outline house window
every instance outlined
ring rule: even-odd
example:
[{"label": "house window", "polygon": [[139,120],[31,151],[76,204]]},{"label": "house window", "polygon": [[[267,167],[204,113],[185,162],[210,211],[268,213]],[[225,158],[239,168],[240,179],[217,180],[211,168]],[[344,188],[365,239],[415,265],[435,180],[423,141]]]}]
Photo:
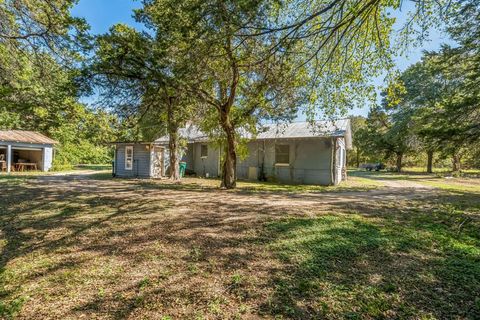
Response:
[{"label": "house window", "polygon": [[125,169],[128,170],[132,170],[133,166],[133,146],[126,146],[125,149]]},{"label": "house window", "polygon": [[208,146],[206,145],[201,145],[201,158],[207,158],[208,154]]},{"label": "house window", "polygon": [[275,163],[278,164],[289,164],[290,155],[290,150],[289,145],[276,145],[275,148]]}]

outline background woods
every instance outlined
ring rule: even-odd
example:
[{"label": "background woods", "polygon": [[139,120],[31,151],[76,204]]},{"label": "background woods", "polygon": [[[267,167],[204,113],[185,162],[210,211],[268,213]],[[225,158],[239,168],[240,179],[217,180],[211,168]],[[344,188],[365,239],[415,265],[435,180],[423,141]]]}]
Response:
[{"label": "background woods", "polygon": [[479,37],[480,33],[480,10],[477,2],[465,2],[459,10],[460,14],[448,25],[447,31],[458,44],[454,47],[445,45],[437,52],[425,52],[421,61],[411,66],[392,80],[390,84],[382,93],[384,99],[380,105],[373,106],[367,118],[355,118],[353,122],[355,137],[355,158],[349,161],[357,165],[362,161],[382,161],[395,159],[397,171],[401,171],[405,155],[408,156],[409,165],[426,166],[427,172],[432,172],[433,163],[441,167],[450,166],[453,171],[459,171],[463,167],[474,168],[479,166],[480,138],[480,105],[479,101],[480,69]]},{"label": "background woods", "polygon": [[[429,0],[417,1],[410,6],[411,14],[399,33],[394,32],[394,19],[389,12],[403,8],[402,1],[352,1],[348,0],[288,1],[244,0],[240,1],[198,1],[144,0],[133,14],[138,26],[115,24],[106,34],[92,35],[86,21],[70,14],[77,1],[61,0],[37,1],[13,0],[0,2],[0,127],[37,130],[59,141],[57,166],[89,162],[107,162],[112,158],[106,143],[115,140],[150,140],[168,134],[172,180],[179,180],[178,166],[181,141],[179,129],[191,122],[222,146],[222,187],[235,188],[237,156],[242,155],[245,133],[256,136],[258,128],[267,122],[290,122],[302,114],[306,119],[344,117],[353,106],[372,105],[368,117],[354,117],[354,155],[349,158],[349,163],[356,166],[366,161],[386,161],[399,170],[405,165],[426,163],[426,170],[430,172],[433,165],[450,165],[455,172],[465,166],[478,166],[479,123],[478,90],[479,51],[478,36],[479,5],[477,1],[446,2]],[[414,40],[421,43],[432,26],[444,28],[456,44],[434,52],[425,52],[423,59],[400,74],[395,75],[393,58]],[[370,80],[387,70],[389,83],[382,93],[382,101],[378,103]]]}]

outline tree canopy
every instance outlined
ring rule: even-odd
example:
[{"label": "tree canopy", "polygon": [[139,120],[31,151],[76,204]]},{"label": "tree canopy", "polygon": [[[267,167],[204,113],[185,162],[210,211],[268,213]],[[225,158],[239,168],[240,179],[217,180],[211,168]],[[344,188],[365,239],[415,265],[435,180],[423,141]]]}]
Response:
[{"label": "tree canopy", "polygon": [[[367,119],[371,127],[362,130],[371,134],[362,136],[374,150],[383,150],[388,159],[389,152],[414,152],[425,151],[428,155],[428,167],[427,171],[431,172],[433,152],[435,152],[442,158],[448,157],[452,159],[452,168],[455,172],[461,169],[461,159],[465,157],[473,158],[480,142],[480,106],[479,102],[480,94],[479,88],[480,82],[479,48],[478,44],[480,13],[480,5],[474,1],[467,1],[458,9],[461,14],[457,15],[446,30],[458,44],[454,47],[445,45],[437,52],[425,52],[421,61],[409,67],[392,82],[384,92],[385,98],[381,106],[374,106]],[[399,164],[396,169],[402,169]]]},{"label": "tree canopy", "polygon": [[39,131],[61,142],[55,160],[55,168],[81,163],[104,163],[109,161],[110,156],[108,150],[103,144],[114,139],[118,123],[115,117],[101,110],[92,110],[78,101],[84,84],[78,81],[80,63],[83,59],[84,50],[88,48],[88,26],[83,19],[72,17],[70,10],[77,1],[50,0],[46,1],[24,0],[0,1],[0,129],[18,129]]},{"label": "tree canopy", "polygon": [[[384,91],[384,102],[374,106],[366,120],[357,119],[362,128],[356,133],[366,141],[356,145],[359,158],[373,149],[384,151],[385,156],[396,155],[399,170],[404,155],[421,150],[455,158],[461,157],[468,145],[477,143],[479,134],[478,90],[479,50],[479,3],[474,0],[457,2],[432,0],[415,1],[409,17],[398,37],[393,36],[394,18],[390,12],[402,8],[402,0],[307,0],[290,1],[249,0],[231,1],[209,0],[142,0],[142,7],[134,12],[135,19],[144,26],[143,32],[123,24],[112,25],[108,33],[94,37],[88,34],[88,26],[84,19],[71,16],[76,0],[0,0],[0,123],[3,127],[33,129],[61,137],[66,144],[80,138],[96,147],[102,142],[122,134],[134,139],[158,137],[167,133],[170,137],[170,166],[173,179],[178,179],[179,129],[188,122],[195,123],[223,148],[222,165],[222,187],[235,188],[237,158],[243,142],[241,132],[255,134],[264,121],[291,121],[300,112],[306,113],[309,121],[320,115],[333,118],[345,113],[350,107],[368,101],[375,103],[375,91],[369,80],[394,66],[392,55],[412,41],[425,39],[428,28],[442,22],[447,23],[447,30],[458,45],[425,54],[423,60],[396,77]],[[82,94],[94,92],[99,87],[102,111],[87,107],[79,100]],[[89,118],[102,132],[79,134],[92,131],[81,123]]]}]

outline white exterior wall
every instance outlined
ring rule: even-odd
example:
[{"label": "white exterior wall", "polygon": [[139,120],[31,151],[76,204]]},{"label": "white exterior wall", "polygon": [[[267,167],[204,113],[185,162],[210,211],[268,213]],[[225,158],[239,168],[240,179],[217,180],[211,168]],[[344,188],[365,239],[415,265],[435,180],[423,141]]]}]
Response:
[{"label": "white exterior wall", "polygon": [[[150,154],[150,149],[149,145],[136,143],[129,144],[120,144],[116,146],[115,155],[115,172],[116,176],[121,177],[138,177],[147,178],[151,177],[150,162],[151,157]],[[133,146],[133,164],[131,170],[125,168],[125,146]]]},{"label": "white exterior wall", "polygon": [[53,145],[39,144],[20,143],[8,142],[0,142],[0,147],[5,148],[6,152],[7,172],[11,172],[11,167],[14,163],[13,162],[14,152],[18,152],[21,158],[25,158],[37,164],[37,168],[45,172],[49,171],[52,167],[54,154],[53,153]]},{"label": "white exterior wall", "polygon": [[336,142],[337,148],[335,154],[335,176],[335,183],[337,184],[343,181],[343,176],[342,171],[347,169],[346,168],[346,148],[345,139],[343,138],[337,138]]},{"label": "white exterior wall", "polygon": [[[258,141],[253,141],[248,144],[249,156],[237,164],[237,176],[241,179],[248,179],[253,167],[256,167],[259,176],[262,169],[262,162],[265,176],[269,180],[287,183],[302,184],[311,184],[328,185],[332,184],[331,161],[332,157],[331,144],[329,139],[285,139]],[[288,165],[277,165],[275,162],[275,144],[289,145],[289,161]]]},{"label": "white exterior wall", "polygon": [[[247,144],[248,154],[246,158],[237,160],[237,178],[242,179],[258,179],[261,173],[263,163],[263,171],[267,180],[286,183],[299,184],[331,185],[342,181],[342,170],[345,166],[345,142],[343,138],[337,138],[337,150],[333,153],[333,137],[325,138],[295,139],[259,140],[252,141]],[[198,176],[218,177],[221,171],[220,164],[220,150],[211,143],[188,143],[188,148],[182,158],[187,164],[187,169],[193,171]],[[116,171],[118,176],[137,176],[142,177],[151,175],[151,165],[149,161],[137,162],[139,173],[147,171],[143,174],[135,174],[135,170],[124,172],[124,145],[118,145],[116,152]],[[289,164],[275,165],[275,144],[289,144]],[[151,150],[144,152],[135,145],[134,157],[136,162],[138,156],[143,152],[151,159]],[[206,158],[201,157],[201,144],[208,144],[208,153]],[[332,169],[333,156],[335,156],[336,169]]]},{"label": "white exterior wall", "polygon": [[[193,143],[189,143],[181,161],[186,162],[187,166],[186,169],[194,172],[197,176],[202,177],[208,177],[212,178],[219,177],[221,172],[220,165],[220,158],[221,160],[220,150],[216,148],[214,144],[205,142],[204,143],[198,142]],[[207,157],[201,157],[201,145],[207,145]]]},{"label": "white exterior wall", "polygon": [[41,170],[45,172],[49,171],[52,167],[53,159],[53,148],[51,147],[45,147],[43,150],[43,157],[42,166]]},{"label": "white exterior wall", "polygon": [[12,158],[12,147],[9,143],[9,145],[7,145],[7,151],[6,155],[7,161],[6,159],[7,169],[7,173],[9,173],[11,172]]}]

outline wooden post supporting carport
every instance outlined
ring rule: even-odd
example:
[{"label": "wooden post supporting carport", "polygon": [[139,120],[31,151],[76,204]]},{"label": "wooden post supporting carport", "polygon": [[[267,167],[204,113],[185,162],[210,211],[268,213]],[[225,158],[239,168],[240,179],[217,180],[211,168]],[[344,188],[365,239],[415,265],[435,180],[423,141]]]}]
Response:
[{"label": "wooden post supporting carport", "polygon": [[12,147],[10,143],[9,145],[7,145],[6,161],[7,167],[7,173],[9,174],[11,172],[12,156]]}]

